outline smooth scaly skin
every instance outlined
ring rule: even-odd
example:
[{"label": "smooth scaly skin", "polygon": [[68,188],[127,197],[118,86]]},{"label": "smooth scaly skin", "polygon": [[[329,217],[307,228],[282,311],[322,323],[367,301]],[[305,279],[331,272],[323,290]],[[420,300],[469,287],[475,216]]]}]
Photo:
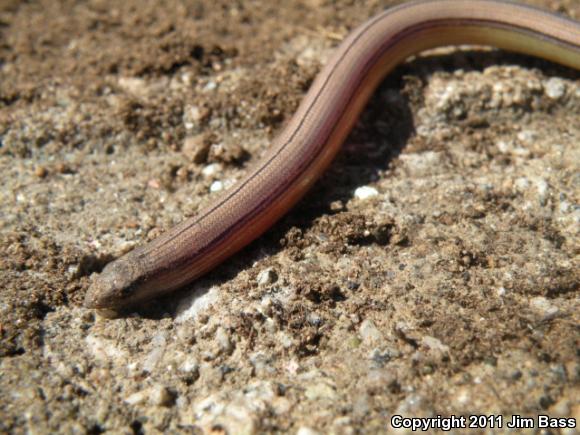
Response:
[{"label": "smooth scaly skin", "polygon": [[205,273],[262,234],[300,199],[331,162],[374,90],[388,72],[411,55],[436,46],[459,44],[482,44],[541,57],[580,70],[580,24],[534,8],[496,0],[442,0],[409,3],[390,9],[366,22],[349,35],[317,78],[291,121],[274,142],[270,151],[243,179],[197,215],[183,222],[151,242],[138,248],[107,265],[95,279],[86,296],[85,306],[104,310],[118,310],[177,289]]}]

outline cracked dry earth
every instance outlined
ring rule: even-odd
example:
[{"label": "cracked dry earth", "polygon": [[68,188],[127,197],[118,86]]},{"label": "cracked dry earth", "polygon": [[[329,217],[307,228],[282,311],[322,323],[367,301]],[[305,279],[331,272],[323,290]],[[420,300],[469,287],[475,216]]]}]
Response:
[{"label": "cracked dry earth", "polygon": [[[118,319],[104,319],[81,306],[92,275],[113,259],[192,214],[238,179],[267,149],[274,133],[283,127],[329,54],[350,29],[390,4],[382,1],[243,1],[4,1],[0,7],[0,430],[6,433],[253,433],[346,434],[387,432],[391,415],[419,416],[491,414],[580,418],[579,302],[580,84],[578,72],[532,58],[482,48],[436,49],[398,68],[377,91],[335,163],[307,197],[271,231],[208,276],[180,292]],[[580,6],[576,0],[538,0],[530,3],[579,19]]]}]

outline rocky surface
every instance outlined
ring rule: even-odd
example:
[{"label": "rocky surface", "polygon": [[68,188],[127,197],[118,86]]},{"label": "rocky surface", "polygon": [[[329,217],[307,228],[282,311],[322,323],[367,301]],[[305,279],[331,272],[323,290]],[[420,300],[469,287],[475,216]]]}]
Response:
[{"label": "rocky surface", "polygon": [[[124,317],[105,320],[81,305],[91,277],[110,261],[192,214],[239,178],[266,150],[273,135],[285,124],[330,52],[354,26],[386,7],[385,2],[267,1],[155,2],[98,0],[87,2],[3,2],[0,8],[0,386],[0,431],[15,433],[258,433],[337,434],[385,432],[392,415],[417,416],[488,414],[549,415],[580,418],[579,362],[580,82],[577,72],[536,59],[483,49],[437,49],[397,69],[378,90],[334,165],[299,206],[263,237],[193,286]],[[580,7],[575,0],[530,2],[580,19]]]}]

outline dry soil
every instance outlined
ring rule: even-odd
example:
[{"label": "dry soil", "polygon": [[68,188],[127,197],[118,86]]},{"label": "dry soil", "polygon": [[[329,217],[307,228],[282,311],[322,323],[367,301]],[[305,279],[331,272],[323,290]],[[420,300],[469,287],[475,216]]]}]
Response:
[{"label": "dry soil", "polygon": [[[580,209],[580,82],[578,72],[537,59],[481,48],[441,49],[422,55],[397,69],[379,88],[335,163],[301,204],[257,242],[187,289],[116,319],[104,319],[81,305],[91,277],[108,262],[191,215],[234,182],[267,150],[271,139],[287,121],[330,53],[352,28],[389,5],[389,1],[138,1],[1,1],[0,10],[0,431],[14,433],[301,433],[381,433],[388,430],[391,416],[546,414],[580,419],[579,299]],[[528,2],[580,19],[580,3],[575,0],[537,0]]]}]

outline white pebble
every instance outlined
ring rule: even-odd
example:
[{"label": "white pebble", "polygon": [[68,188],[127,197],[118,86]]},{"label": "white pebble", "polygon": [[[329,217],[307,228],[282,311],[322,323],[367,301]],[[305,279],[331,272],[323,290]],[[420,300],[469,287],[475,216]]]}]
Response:
[{"label": "white pebble", "polygon": [[542,179],[538,179],[536,182],[536,187],[538,194],[541,205],[545,205],[548,197],[549,185],[546,180]]},{"label": "white pebble", "polygon": [[511,146],[509,143],[502,140],[503,141],[498,141],[496,144],[496,146],[501,153],[507,153],[511,150]]},{"label": "white pebble", "polygon": [[69,277],[73,278],[77,276],[80,270],[80,265],[76,264],[77,265],[70,265],[67,269],[67,273]]},{"label": "white pebble", "polygon": [[222,170],[222,166],[218,163],[213,163],[206,166],[202,169],[202,174],[207,177],[209,177],[213,176]]},{"label": "white pebble", "polygon": [[562,79],[554,77],[546,81],[544,88],[546,95],[552,99],[558,100],[564,96],[566,91],[566,84]]},{"label": "white pebble", "polygon": [[206,91],[211,91],[216,89],[217,88],[217,84],[213,81],[209,81],[204,87],[203,90]]},{"label": "white pebble", "polygon": [[357,188],[354,193],[354,195],[357,199],[364,200],[378,195],[378,190],[373,187],[367,186],[364,186]]},{"label": "white pebble", "polygon": [[179,368],[179,370],[185,373],[194,373],[198,371],[199,371],[199,365],[197,361],[194,357],[190,357],[186,359],[185,359]]},{"label": "white pebble", "polygon": [[519,141],[526,145],[530,145],[534,143],[538,136],[537,132],[536,132],[532,130],[525,130],[518,133],[517,137]]},{"label": "white pebble", "polygon": [[224,183],[221,181],[217,180],[212,183],[210,187],[210,192],[217,192],[223,190],[224,186]]},{"label": "white pebble", "polygon": [[134,405],[145,402],[148,396],[148,392],[146,391],[141,391],[128,396],[125,400],[125,402],[130,405]]},{"label": "white pebble", "polygon": [[296,433],[296,435],[320,435],[320,432],[317,431],[311,428],[305,426],[301,426]]},{"label": "white pebble", "polygon": [[146,84],[143,79],[126,77],[123,77],[118,80],[118,84],[121,88],[127,92],[138,95],[145,93],[146,89]]}]

